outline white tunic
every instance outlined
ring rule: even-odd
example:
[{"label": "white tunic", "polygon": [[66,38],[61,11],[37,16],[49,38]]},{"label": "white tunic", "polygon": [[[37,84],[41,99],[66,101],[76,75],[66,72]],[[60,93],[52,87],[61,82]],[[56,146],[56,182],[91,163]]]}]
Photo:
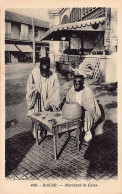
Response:
[{"label": "white tunic", "polygon": [[38,103],[36,99],[36,96],[37,92],[40,92],[41,96],[41,111],[44,111],[48,105],[54,106],[58,108],[60,103],[60,93],[59,82],[56,74],[55,73],[51,73],[48,79],[44,77],[40,74],[40,70],[38,66],[37,68],[33,69],[31,74],[29,76],[27,83],[27,92],[26,96],[28,108],[28,116],[35,112],[38,112]]},{"label": "white tunic", "polygon": [[77,92],[75,91],[76,98],[76,102],[80,104],[81,107],[82,105],[82,100],[83,90]]}]

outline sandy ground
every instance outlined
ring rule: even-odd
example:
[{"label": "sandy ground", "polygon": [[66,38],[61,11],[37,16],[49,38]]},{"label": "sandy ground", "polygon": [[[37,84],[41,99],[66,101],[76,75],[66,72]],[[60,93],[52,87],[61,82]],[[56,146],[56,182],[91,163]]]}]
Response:
[{"label": "sandy ground", "polygon": [[[27,116],[27,110],[26,97],[25,99],[26,93],[26,85],[29,74],[33,68],[36,68],[31,64],[23,64],[19,63],[21,64],[7,65],[6,66],[5,88],[6,94],[5,98],[6,106],[6,139],[12,137],[17,134],[27,131],[31,131],[31,124],[30,120]],[[88,79],[85,80],[85,85],[87,85],[93,90],[96,97],[99,101],[99,102],[102,106],[105,113],[105,120],[102,124],[96,131],[96,135],[102,134],[104,129],[109,126],[112,131],[114,127],[115,128],[117,129],[117,94],[116,89],[109,84],[103,84],[101,85],[94,80]],[[73,82],[72,80],[69,81],[64,77],[58,74],[59,79],[60,83],[61,99],[62,100],[65,95],[70,88],[72,86]]]}]

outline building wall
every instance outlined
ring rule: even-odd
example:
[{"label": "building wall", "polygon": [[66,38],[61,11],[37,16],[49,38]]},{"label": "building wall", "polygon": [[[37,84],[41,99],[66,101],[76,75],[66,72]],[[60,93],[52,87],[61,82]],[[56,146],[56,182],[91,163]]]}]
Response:
[{"label": "building wall", "polygon": [[118,81],[117,76],[117,64],[119,61],[117,59],[118,55],[117,57],[117,52],[113,52],[112,54],[107,56],[105,70],[106,73],[105,80],[107,83],[116,82]]},{"label": "building wall", "polygon": [[110,33],[110,48],[112,52],[115,52],[117,48],[118,41],[117,40],[117,9],[115,8],[111,8],[111,18]]},{"label": "building wall", "polygon": [[40,37],[45,34],[46,30],[43,30],[39,28],[37,28],[38,32],[38,36],[36,38],[35,36],[35,41],[40,41]]},{"label": "building wall", "polygon": [[[92,7],[89,7],[85,8],[71,8],[63,9],[65,10],[61,13],[60,18],[60,23],[62,23],[62,21],[64,17],[64,16],[68,16],[69,20],[69,22],[73,22],[77,20],[86,20],[94,18],[103,17],[105,17],[105,10],[104,6],[103,8]],[[72,18],[70,18],[71,16],[72,14]]]},{"label": "building wall", "polygon": [[50,28],[55,25],[55,15],[53,14],[49,14],[50,24],[49,23],[49,28]]},{"label": "building wall", "polygon": [[117,55],[117,47],[118,43],[117,34],[117,9],[113,8],[111,8],[111,12],[110,25],[110,30],[109,35],[110,41],[109,39],[110,48],[109,46],[110,51],[110,55],[108,57],[106,61],[106,82],[109,83],[113,82],[117,82],[117,65],[119,62],[119,60],[117,60],[118,56]]},{"label": "building wall", "polygon": [[55,25],[56,25],[60,24],[60,19],[59,15],[56,15],[55,18]]},{"label": "building wall", "polygon": [[60,15],[58,14],[49,14],[50,24],[49,28],[50,27],[51,29],[52,26],[60,24]]},{"label": "building wall", "polygon": [[[55,60],[56,56],[59,52],[59,43],[60,45],[59,41],[50,41],[49,44],[49,54],[50,60],[51,68],[55,68],[54,67],[56,63]],[[60,23],[60,15],[56,14],[58,15],[53,14],[49,14],[50,24],[50,28],[55,25],[61,24]]]},{"label": "building wall", "polygon": [[[28,40],[32,41],[33,40],[32,31],[32,26],[31,26],[27,24],[23,24],[15,22],[10,22],[6,21],[5,30],[6,38],[9,39],[24,40]],[[43,29],[40,27],[36,27],[34,28],[38,30],[38,36],[34,39],[36,40],[37,38],[37,41],[40,41],[40,37],[48,30]]]},{"label": "building wall", "polygon": [[[18,14],[11,12],[7,12],[6,10],[5,19],[5,42],[11,44],[18,44],[25,45],[25,44],[30,46],[31,45],[32,47],[33,38],[32,25],[32,18],[28,17]],[[44,45],[49,46],[46,44],[39,44],[40,40],[40,38],[48,29],[48,22],[34,19],[35,29],[36,30],[38,31],[37,36],[36,38],[35,36],[36,48],[36,59],[38,60],[41,55],[41,46]],[[17,63],[19,55],[17,57],[17,53],[15,53],[11,51],[5,51],[5,61],[6,63],[10,62],[13,63]],[[46,49],[47,48],[43,47],[42,51],[46,52]],[[24,58],[24,53],[22,53],[22,54]],[[42,24],[42,27],[38,27],[41,26]]]},{"label": "building wall", "polygon": [[53,41],[51,42],[50,40],[49,47],[49,54],[51,67],[54,68],[56,63],[56,55],[59,54],[59,42],[57,41]]},{"label": "building wall", "polygon": [[5,30],[6,34],[11,34],[11,22],[7,21],[5,23]]}]

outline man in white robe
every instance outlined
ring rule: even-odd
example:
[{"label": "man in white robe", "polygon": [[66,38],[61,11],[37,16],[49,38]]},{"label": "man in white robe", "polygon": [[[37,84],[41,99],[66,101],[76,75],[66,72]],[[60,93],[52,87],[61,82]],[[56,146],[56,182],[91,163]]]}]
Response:
[{"label": "man in white robe", "polygon": [[84,86],[84,76],[82,75],[75,75],[74,80],[74,85],[68,92],[66,96],[66,101],[69,102],[78,102],[83,109],[85,113],[84,118],[84,130],[85,134],[84,139],[86,141],[90,141],[92,138],[91,130],[95,123],[101,116],[101,112],[98,105],[97,100],[96,100],[94,95],[91,89],[87,87]]},{"label": "man in white robe", "polygon": [[53,111],[59,108],[60,100],[59,82],[57,77],[56,73],[52,73],[50,70],[50,60],[46,58],[42,58],[40,61],[40,67],[37,67],[33,69],[29,76],[27,83],[27,92],[26,97],[28,108],[28,116],[29,116],[34,113],[37,113],[43,111]]}]

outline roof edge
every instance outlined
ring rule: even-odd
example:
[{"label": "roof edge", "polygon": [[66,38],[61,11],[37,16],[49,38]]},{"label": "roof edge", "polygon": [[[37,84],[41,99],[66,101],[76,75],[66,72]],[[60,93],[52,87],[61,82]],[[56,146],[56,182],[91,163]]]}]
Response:
[{"label": "roof edge", "polygon": [[[20,23],[27,24],[31,23],[28,21],[34,19],[34,20],[36,23],[36,25],[34,25],[40,27],[44,28],[49,29],[49,23],[50,22],[46,21],[36,18],[32,18],[32,17],[17,13],[6,10],[5,11],[5,20],[13,21],[14,23],[14,21]],[[15,19],[15,17],[13,20],[12,16],[13,14],[19,17]],[[11,18],[8,19],[6,15],[9,14],[11,15]],[[25,21],[20,21],[21,19],[19,18],[25,18],[25,20],[28,20],[24,22]],[[42,21],[42,25],[38,23],[41,23]]]}]

